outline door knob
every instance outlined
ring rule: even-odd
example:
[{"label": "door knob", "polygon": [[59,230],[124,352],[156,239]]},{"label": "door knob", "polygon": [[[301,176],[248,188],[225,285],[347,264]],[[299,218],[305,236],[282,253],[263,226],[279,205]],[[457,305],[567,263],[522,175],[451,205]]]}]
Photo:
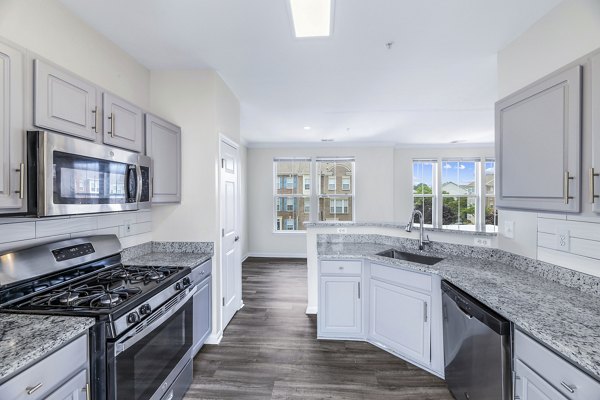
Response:
[{"label": "door knob", "polygon": [[234,241],[237,241],[235,242],[239,241],[240,237],[239,236],[235,236]]}]

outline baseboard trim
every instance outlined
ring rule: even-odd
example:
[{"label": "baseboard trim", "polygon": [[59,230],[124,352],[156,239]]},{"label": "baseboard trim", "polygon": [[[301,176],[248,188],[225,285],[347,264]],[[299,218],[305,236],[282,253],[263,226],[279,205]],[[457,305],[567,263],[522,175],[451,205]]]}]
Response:
[{"label": "baseboard trim", "polygon": [[307,254],[305,253],[284,253],[262,252],[249,252],[246,257],[269,258],[307,258]]},{"label": "baseboard trim", "polygon": [[318,307],[316,306],[308,306],[306,309],[306,314],[317,314],[318,312]]},{"label": "baseboard trim", "polygon": [[249,256],[250,255],[246,254],[242,256],[241,260],[242,264]]},{"label": "baseboard trim", "polygon": [[221,331],[216,334],[211,333],[211,335],[209,335],[205,343],[207,344],[211,344],[218,345],[221,341],[223,337],[223,331]]}]

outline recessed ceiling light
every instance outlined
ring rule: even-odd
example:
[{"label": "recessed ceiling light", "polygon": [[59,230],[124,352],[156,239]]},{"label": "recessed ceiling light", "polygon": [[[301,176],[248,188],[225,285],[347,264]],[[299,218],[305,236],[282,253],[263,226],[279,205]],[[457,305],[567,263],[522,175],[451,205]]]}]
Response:
[{"label": "recessed ceiling light", "polygon": [[322,138],[321,141],[324,142],[333,142],[334,140],[335,139],[327,138]]},{"label": "recessed ceiling light", "polygon": [[304,126],[303,130],[304,129],[305,130],[309,130],[312,128],[309,126]]},{"label": "recessed ceiling light", "polygon": [[325,37],[331,35],[331,27],[332,5],[333,0],[289,0],[293,23],[295,36],[299,38],[308,37]]}]

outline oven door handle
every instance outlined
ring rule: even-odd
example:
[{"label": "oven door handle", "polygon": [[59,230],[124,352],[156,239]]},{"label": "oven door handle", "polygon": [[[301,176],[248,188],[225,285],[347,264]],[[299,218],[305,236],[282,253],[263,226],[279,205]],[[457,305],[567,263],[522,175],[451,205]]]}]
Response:
[{"label": "oven door handle", "polygon": [[[163,309],[168,302],[168,301],[159,309],[154,312],[153,314],[158,312],[163,311],[163,315],[149,324],[145,328],[138,332],[133,328],[131,333],[127,335],[115,343],[115,357],[127,350],[139,341],[151,333],[154,329],[162,324],[176,312],[190,301],[198,289],[194,286],[181,301],[179,301],[177,305],[171,308],[167,312]],[[141,322],[143,324],[152,317],[152,314],[147,318]],[[175,295],[179,296],[180,294]]]}]

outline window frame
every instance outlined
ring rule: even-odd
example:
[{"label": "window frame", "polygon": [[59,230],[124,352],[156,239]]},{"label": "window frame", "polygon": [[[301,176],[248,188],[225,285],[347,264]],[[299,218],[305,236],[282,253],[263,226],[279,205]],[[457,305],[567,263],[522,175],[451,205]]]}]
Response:
[{"label": "window frame", "polygon": [[[282,211],[308,214],[308,222],[319,222],[320,198],[339,198],[346,199],[346,205],[342,209],[344,215],[352,214],[352,221],[338,221],[342,223],[352,223],[356,220],[355,201],[355,186],[356,162],[354,157],[320,157],[312,156],[310,157],[273,157],[273,216],[272,221],[273,233],[281,234],[306,233],[306,229],[299,226],[294,230],[287,230],[287,219],[277,214]],[[352,175],[348,176],[350,180],[350,188],[341,194],[331,193],[321,193],[321,182],[318,174],[319,162],[352,162]],[[286,184],[285,177],[277,174],[277,162],[293,162],[310,162],[309,174],[297,174],[295,187],[301,190],[293,194],[277,192],[283,190],[291,190]],[[304,199],[304,206],[300,208],[300,203],[291,211],[283,201],[290,198],[295,199]],[[282,200],[282,204],[277,204],[277,198]],[[334,191],[338,187],[336,178]],[[302,175],[302,186],[299,180]],[[329,180],[326,187],[329,188]],[[308,184],[309,189],[305,190]]]},{"label": "window frame", "polygon": [[[488,229],[485,222],[485,209],[487,199],[491,198],[495,199],[495,189],[493,195],[486,193],[485,183],[483,181],[485,178],[485,166],[486,162],[494,162],[495,167],[496,160],[492,157],[483,156],[481,157],[449,157],[427,158],[413,158],[411,164],[411,172],[414,171],[414,162],[428,162],[437,163],[433,179],[432,195],[418,194],[414,193],[414,177],[411,182],[412,192],[413,190],[411,206],[414,208],[415,198],[432,198],[432,205],[433,211],[431,228],[440,229],[449,232],[457,231],[479,233],[498,233],[498,220],[496,219],[496,224],[494,229]],[[472,194],[462,195],[442,194],[442,173],[444,162],[475,162],[475,187]],[[475,206],[475,223],[471,225],[443,225],[443,210],[445,198],[462,198],[473,199]],[[427,224],[426,228],[431,225]],[[494,209],[496,209],[494,201]]]},{"label": "window frame", "polygon": [[[414,176],[411,183],[412,201],[412,206],[414,211],[415,198],[421,198],[423,199],[428,198],[432,198],[432,224],[425,224],[424,227],[437,227],[438,205],[439,201],[438,190],[439,161],[435,159],[413,159],[411,165],[411,175],[414,170],[414,163],[417,162],[425,163],[429,163],[433,164],[432,169],[432,194],[418,194],[414,193]],[[414,225],[420,226],[421,222],[420,220],[419,223]]]}]

